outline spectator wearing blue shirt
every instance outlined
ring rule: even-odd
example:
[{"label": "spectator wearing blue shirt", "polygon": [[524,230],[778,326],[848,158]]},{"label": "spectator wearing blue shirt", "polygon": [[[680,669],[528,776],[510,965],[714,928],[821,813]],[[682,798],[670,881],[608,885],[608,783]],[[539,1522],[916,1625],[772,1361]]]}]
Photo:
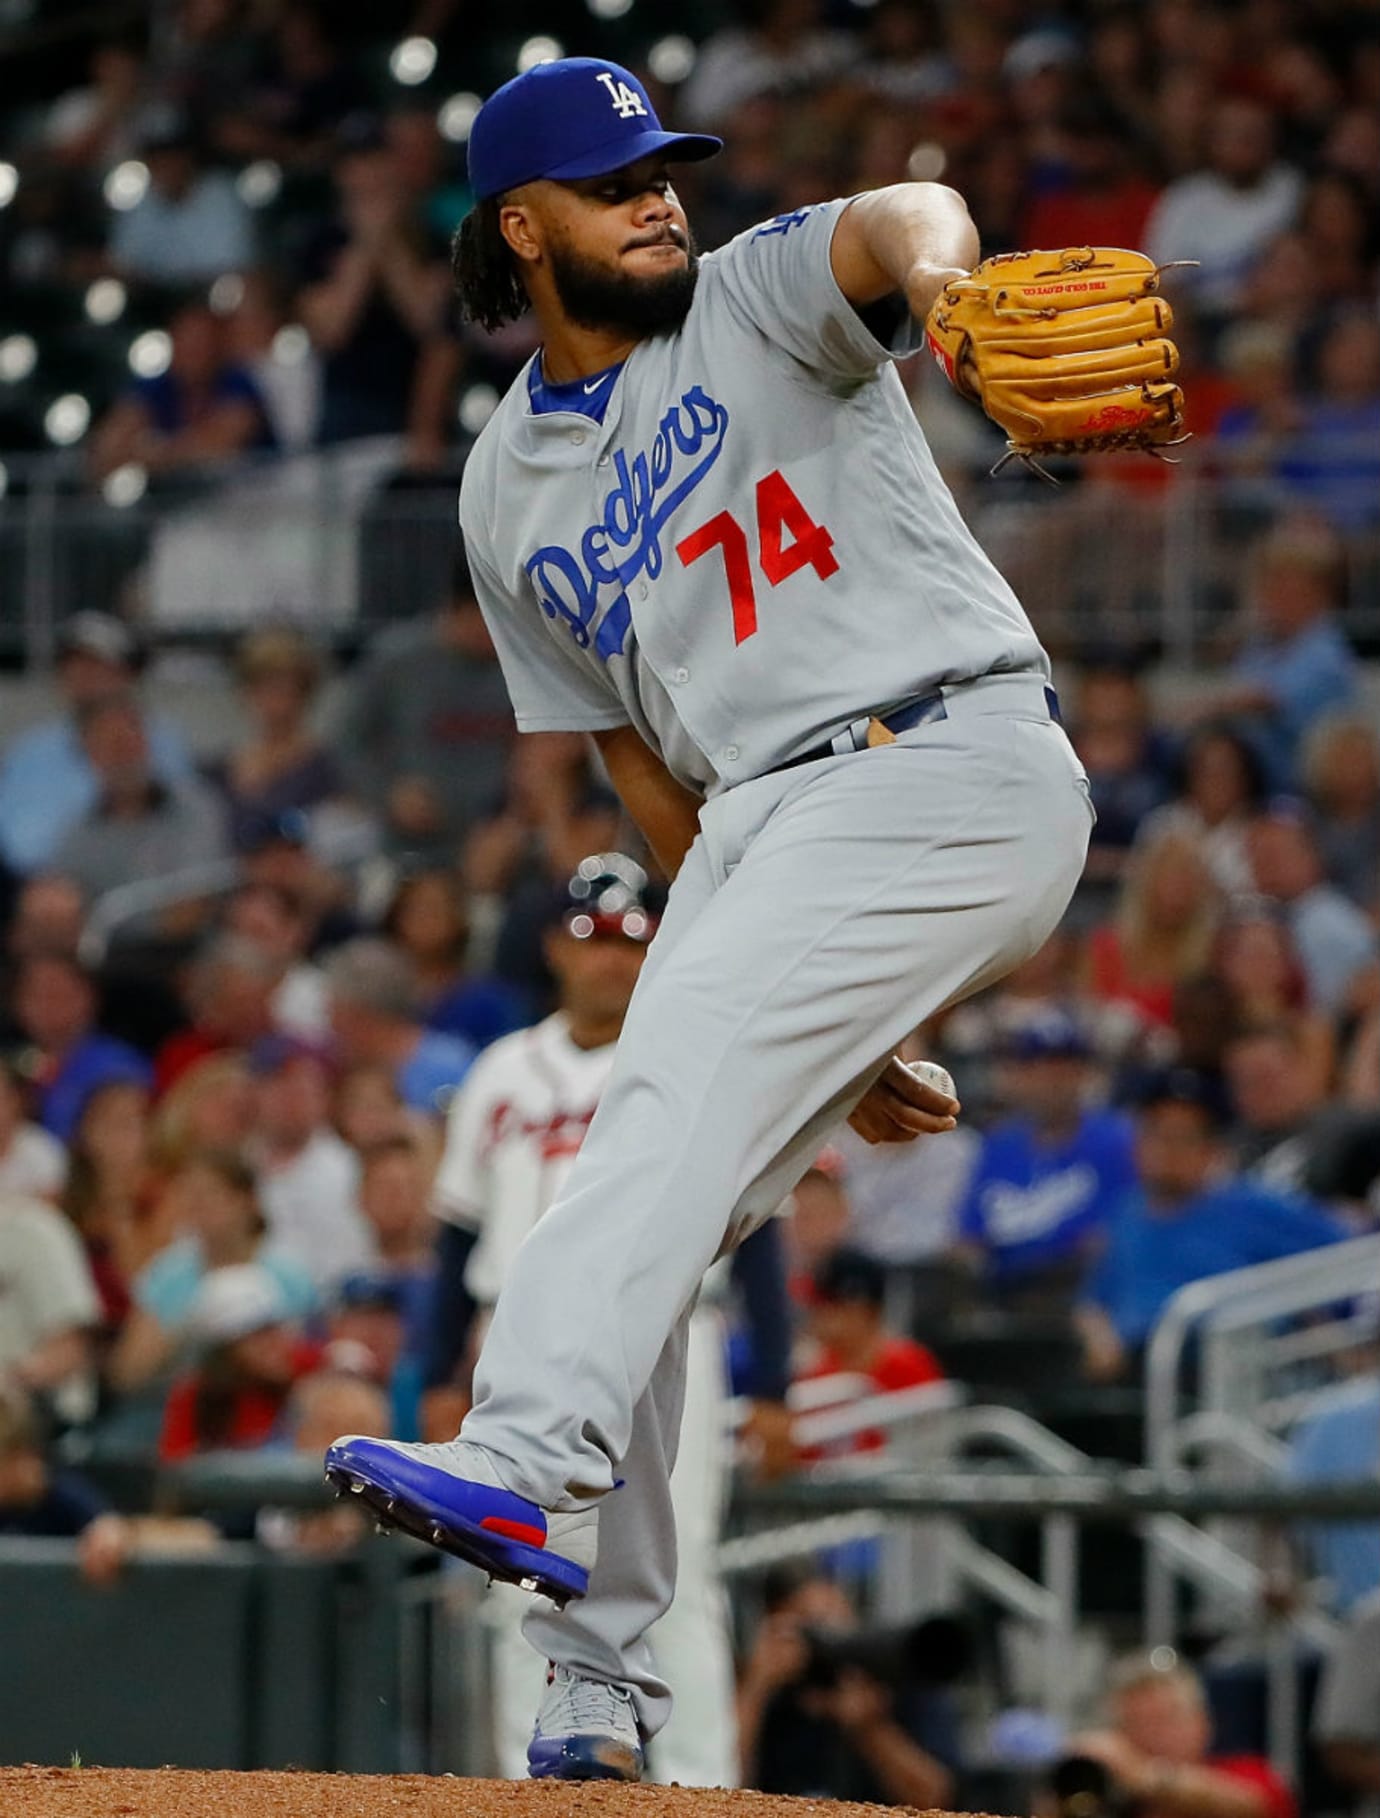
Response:
[{"label": "spectator wearing blue shirt", "polygon": [[98,1002],[95,984],[74,958],[39,953],[23,960],[16,974],[14,996],[15,1015],[22,1032],[37,1051],[31,1066],[36,1092],[36,1112],[39,1123],[62,1143],[70,1142],[87,1099],[96,1088],[114,1081],[130,1081],[146,1087],[152,1085],[152,1071],[146,1059],[125,1043],[101,1032],[97,1026]]},{"label": "spectator wearing blue shirt", "polygon": [[[1373,1482],[1380,1474],[1380,1355],[1371,1347],[1367,1372],[1340,1384],[1321,1398],[1293,1432],[1286,1470],[1291,1482],[1306,1484]],[[1330,1583],[1332,1607],[1345,1614],[1380,1590],[1380,1521],[1308,1523],[1302,1536],[1313,1567]]]},{"label": "spectator wearing blue shirt", "polygon": [[1176,1068],[1145,1082],[1135,1120],[1135,1154],[1138,1184],[1121,1198],[1110,1220],[1106,1251],[1089,1279],[1075,1316],[1084,1347],[1086,1372],[1097,1381],[1123,1376],[1132,1357],[1141,1350],[1172,1297],[1188,1284],[1256,1264],[1277,1260],[1339,1240],[1346,1234],[1340,1224],[1312,1202],[1229,1173],[1225,1143],[1226,1115],[1219,1086],[1190,1070]]},{"label": "spectator wearing blue shirt", "polygon": [[1323,715],[1352,705],[1358,689],[1357,659],[1334,615],[1343,572],[1340,548],[1332,531],[1319,520],[1299,516],[1280,523],[1256,548],[1251,565],[1250,604],[1255,626],[1221,687],[1210,690],[1192,704],[1194,719],[1236,717],[1256,736],[1276,788],[1292,785],[1301,740]]},{"label": "spectator wearing blue shirt", "polygon": [[419,988],[415,970],[407,955],[391,941],[372,937],[358,937],[341,945],[325,965],[331,1027],[348,1064],[372,1063],[387,1066],[405,1106],[439,1118],[472,1064],[478,1050],[461,1037],[426,1028],[421,1021]]},{"label": "spectator wearing blue shirt", "polygon": [[1380,331],[1371,308],[1358,305],[1339,315],[1329,327],[1318,354],[1318,392],[1303,401],[1299,426],[1281,452],[1278,471],[1283,490],[1297,505],[1316,510],[1343,533],[1366,532],[1380,523]]},{"label": "spectator wearing blue shirt", "polygon": [[1093,1104],[1092,1045],[1074,1017],[1051,1005],[1009,1034],[1006,1050],[1005,1089],[1017,1114],[995,1124],[985,1135],[960,1219],[960,1246],[979,1264],[989,1286],[1003,1298],[1068,1298],[1100,1247],[1112,1207],[1135,1180],[1130,1118]]},{"label": "spectator wearing blue shirt", "polygon": [[255,450],[267,450],[275,446],[264,401],[251,374],[226,358],[224,322],[203,301],[184,305],[170,322],[171,359],[163,373],[141,378],[112,407],[93,433],[89,457],[92,474],[98,481],[124,465],[137,465],[154,477],[184,473]]},{"label": "spectator wearing blue shirt", "polygon": [[[131,691],[137,673],[139,653],[134,638],[121,621],[101,612],[83,611],[73,615],[60,627],[57,675],[63,710],[15,737],[0,764],[0,862],[22,877],[49,866],[64,836],[97,806],[101,784],[85,750],[79,727],[80,713],[96,702]],[[165,785],[185,781],[195,775],[192,759],[182,736],[156,714],[147,720],[150,762],[156,778]]]}]

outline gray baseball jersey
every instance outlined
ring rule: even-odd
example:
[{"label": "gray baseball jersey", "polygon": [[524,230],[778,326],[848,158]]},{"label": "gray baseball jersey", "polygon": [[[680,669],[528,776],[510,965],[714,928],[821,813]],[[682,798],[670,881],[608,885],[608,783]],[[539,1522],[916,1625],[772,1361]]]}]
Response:
[{"label": "gray baseball jersey", "polygon": [[[523,730],[635,727],[680,778],[708,796],[639,979],[598,1110],[563,1189],[511,1258],[475,1374],[475,1400],[461,1435],[504,1462],[505,1481],[549,1510],[599,1501],[599,1554],[586,1599],[529,1614],[526,1635],[551,1660],[630,1689],[644,1736],[657,1734],[670,1703],[645,1634],[672,1602],[676,1548],[669,1482],[678,1444],[691,1306],[709,1264],[772,1212],[912,1027],[1000,977],[1038,947],[1063,913],[1083,860],[1091,821],[1085,778],[1049,707],[1046,660],[1020,607],[968,533],[937,472],[885,348],[839,291],[830,267],[830,239],[843,201],[782,215],[708,258],[681,330],[639,343],[612,383],[603,422],[570,412],[534,413],[527,383],[516,383],[479,440],[466,470],[460,510],[477,586]],[[800,769],[775,769],[864,716],[943,686],[943,710],[879,749],[844,747]]]},{"label": "gray baseball jersey", "polygon": [[525,377],[514,384],[477,441],[464,474],[460,513],[479,600],[495,639],[521,730],[601,730],[631,722],[679,779],[710,794],[769,770],[865,714],[895,706],[944,683],[1004,670],[1048,675],[1047,661],[1020,605],[964,524],[914,417],[891,361],[916,346],[913,324],[895,348],[882,345],[840,291],[829,264],[832,234],[847,200],[780,215],[703,258],[693,304],[680,330],[640,342],[617,375],[602,423],[572,412],[533,413]]}]

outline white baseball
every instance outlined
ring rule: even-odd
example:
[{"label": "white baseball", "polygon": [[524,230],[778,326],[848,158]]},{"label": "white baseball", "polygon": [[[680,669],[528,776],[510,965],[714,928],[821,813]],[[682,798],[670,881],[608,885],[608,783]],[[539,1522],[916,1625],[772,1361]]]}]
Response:
[{"label": "white baseball", "polygon": [[936,1063],[925,1061],[914,1061],[905,1063],[914,1076],[939,1091],[957,1101],[958,1097],[953,1079],[947,1070]]}]

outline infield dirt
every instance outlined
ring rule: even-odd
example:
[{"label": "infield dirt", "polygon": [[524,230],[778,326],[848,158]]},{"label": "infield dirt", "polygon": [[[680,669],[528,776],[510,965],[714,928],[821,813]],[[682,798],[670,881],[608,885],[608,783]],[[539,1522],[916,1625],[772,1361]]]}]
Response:
[{"label": "infield dirt", "polygon": [[[590,1783],[580,1785],[405,1776],[369,1777],[297,1773],[249,1773],[0,1766],[0,1813],[5,1818],[568,1818],[812,1818],[896,1818],[900,1808],[775,1797],[759,1793]],[[937,1812],[926,1818],[954,1818]]]}]

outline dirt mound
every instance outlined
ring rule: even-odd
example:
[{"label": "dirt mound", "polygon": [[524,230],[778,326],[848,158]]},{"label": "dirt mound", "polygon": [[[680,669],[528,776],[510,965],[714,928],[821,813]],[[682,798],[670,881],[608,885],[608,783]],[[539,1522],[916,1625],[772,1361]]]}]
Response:
[{"label": "dirt mound", "polygon": [[[371,1777],[299,1773],[245,1773],[26,1766],[0,1769],[0,1811],[4,1818],[568,1818],[809,1818],[881,1818],[883,1807],[781,1798],[755,1793],[593,1783],[580,1785],[405,1776]],[[885,1808],[890,1818],[896,1818],[897,1808]]]}]

